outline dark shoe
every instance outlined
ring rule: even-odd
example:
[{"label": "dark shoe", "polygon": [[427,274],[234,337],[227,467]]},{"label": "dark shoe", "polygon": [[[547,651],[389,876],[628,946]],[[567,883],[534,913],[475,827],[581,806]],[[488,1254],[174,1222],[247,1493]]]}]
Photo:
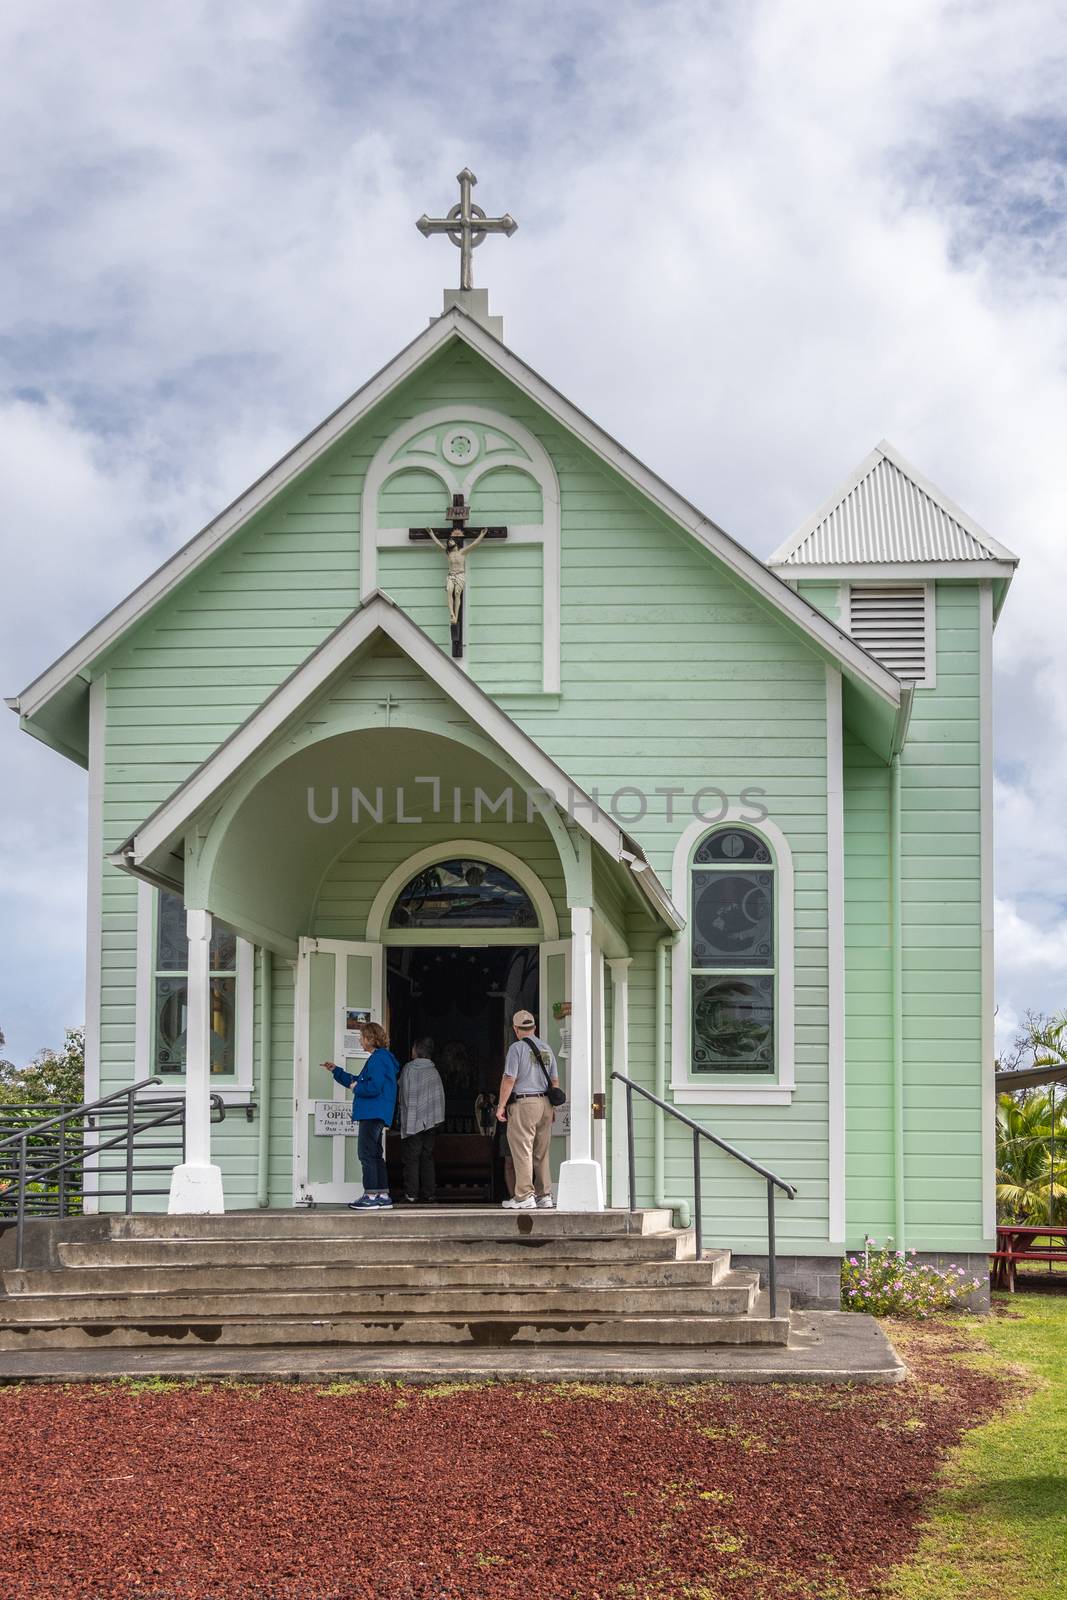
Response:
[{"label": "dark shoe", "polygon": [[419,1203],[417,1197],[405,1193],[404,1199],[407,1204],[414,1205]]}]

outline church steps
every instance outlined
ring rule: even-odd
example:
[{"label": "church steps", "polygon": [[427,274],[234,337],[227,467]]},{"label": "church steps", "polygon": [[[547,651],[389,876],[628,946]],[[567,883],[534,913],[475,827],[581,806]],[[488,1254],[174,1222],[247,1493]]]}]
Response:
[{"label": "church steps", "polygon": [[57,1246],[61,1264],[80,1267],[197,1265],[204,1266],[277,1266],[305,1264],[393,1263],[400,1259],[410,1264],[513,1262],[517,1264],[545,1261],[580,1264],[667,1262],[693,1260],[695,1239],[691,1230],[668,1230],[654,1234],[595,1237],[438,1238],[425,1232],[400,1236],[305,1240],[291,1237],[259,1237],[249,1240],[180,1237],[64,1242]]},{"label": "church steps", "polygon": [[301,1265],[114,1265],[6,1272],[2,1279],[8,1294],[85,1296],[130,1293],[301,1291],[324,1291],[348,1288],[409,1288],[414,1289],[481,1287],[607,1289],[631,1286],[651,1288],[715,1285],[729,1272],[729,1255],[723,1251],[702,1262],[573,1262],[541,1257],[537,1260],[414,1263],[404,1260],[405,1250],[396,1261],[369,1264],[359,1260],[321,1264],[305,1259]]},{"label": "church steps", "polygon": [[224,1240],[349,1238],[356,1240],[405,1236],[431,1236],[435,1239],[507,1239],[532,1241],[563,1238],[602,1239],[660,1234],[672,1227],[672,1213],[668,1210],[581,1212],[559,1212],[550,1210],[506,1211],[500,1208],[420,1208],[397,1205],[392,1210],[369,1212],[307,1210],[232,1212],[216,1216],[170,1216],[158,1214],[115,1215],[107,1219],[112,1240],[187,1238]]},{"label": "church steps", "polygon": [[674,1229],[670,1211],[567,1213],[414,1209],[366,1215],[344,1211],[248,1212],[218,1216],[112,1215],[42,1224],[28,1241],[28,1266],[3,1270],[0,1300],[0,1352],[231,1348],[265,1350],[303,1345],[321,1348],[485,1346],[636,1346],[669,1348],[788,1342],[789,1322],[784,1296],[777,1318],[769,1318],[756,1273],[732,1269],[729,1250],[715,1249],[696,1261],[693,1230]]},{"label": "church steps", "polygon": [[753,1314],[691,1315],[612,1315],[447,1317],[430,1314],[402,1317],[248,1318],[223,1322],[206,1318],[154,1318],[125,1323],[93,1322],[9,1325],[0,1330],[0,1351],[32,1351],[101,1349],[238,1347],[275,1348],[288,1345],[499,1346],[660,1346],[668,1349],[712,1345],[786,1345],[789,1337],[788,1298],[780,1294],[779,1316],[773,1320],[766,1314],[765,1297],[758,1298]]},{"label": "church steps", "polygon": [[515,1315],[561,1317],[647,1314],[692,1316],[742,1314],[751,1310],[758,1281],[755,1273],[730,1272],[721,1282],[687,1287],[559,1288],[433,1287],[401,1289],[382,1288],[228,1293],[188,1293],[177,1290],[107,1295],[19,1294],[1,1303],[0,1331],[25,1323],[58,1323],[91,1318],[95,1322],[128,1322],[146,1318],[243,1320],[249,1318],[384,1316],[406,1318],[434,1315],[479,1318]]}]

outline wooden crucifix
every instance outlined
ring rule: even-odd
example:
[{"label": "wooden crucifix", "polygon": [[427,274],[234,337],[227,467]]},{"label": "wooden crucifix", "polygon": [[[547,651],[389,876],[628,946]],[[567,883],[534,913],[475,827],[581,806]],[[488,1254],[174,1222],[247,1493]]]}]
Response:
[{"label": "wooden crucifix", "polygon": [[463,656],[463,609],[467,558],[484,539],[507,539],[507,527],[499,526],[481,528],[475,534],[466,527],[471,510],[461,493],[455,493],[445,515],[450,525],[446,528],[409,528],[408,537],[411,542],[433,542],[447,557],[446,596],[449,610],[451,637],[451,652],[454,659]]}]

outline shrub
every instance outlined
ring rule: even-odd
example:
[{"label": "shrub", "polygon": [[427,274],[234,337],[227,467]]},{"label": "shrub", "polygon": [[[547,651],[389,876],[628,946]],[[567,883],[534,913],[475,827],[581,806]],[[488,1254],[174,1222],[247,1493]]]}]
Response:
[{"label": "shrub", "polygon": [[868,1237],[863,1252],[847,1257],[842,1265],[842,1305],[845,1310],[884,1316],[925,1319],[937,1313],[960,1308],[968,1295],[981,1287],[982,1279],[967,1276],[965,1269],[955,1264],[942,1268],[917,1260],[915,1250],[908,1253],[893,1250],[891,1238],[882,1247]]}]

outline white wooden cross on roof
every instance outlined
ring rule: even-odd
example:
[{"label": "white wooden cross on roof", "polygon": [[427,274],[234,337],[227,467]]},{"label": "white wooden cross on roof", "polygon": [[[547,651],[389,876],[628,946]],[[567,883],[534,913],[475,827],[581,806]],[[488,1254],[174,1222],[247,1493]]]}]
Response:
[{"label": "white wooden cross on roof", "polygon": [[472,250],[482,243],[488,233],[502,233],[508,237],[516,231],[517,223],[508,213],[498,218],[488,218],[483,209],[472,203],[471,192],[477,180],[469,168],[465,168],[456,176],[460,186],[460,202],[451,208],[446,218],[432,219],[425,214],[416,222],[417,229],[427,238],[436,233],[445,233],[461,251],[460,290],[469,290],[473,287],[472,274]]}]

